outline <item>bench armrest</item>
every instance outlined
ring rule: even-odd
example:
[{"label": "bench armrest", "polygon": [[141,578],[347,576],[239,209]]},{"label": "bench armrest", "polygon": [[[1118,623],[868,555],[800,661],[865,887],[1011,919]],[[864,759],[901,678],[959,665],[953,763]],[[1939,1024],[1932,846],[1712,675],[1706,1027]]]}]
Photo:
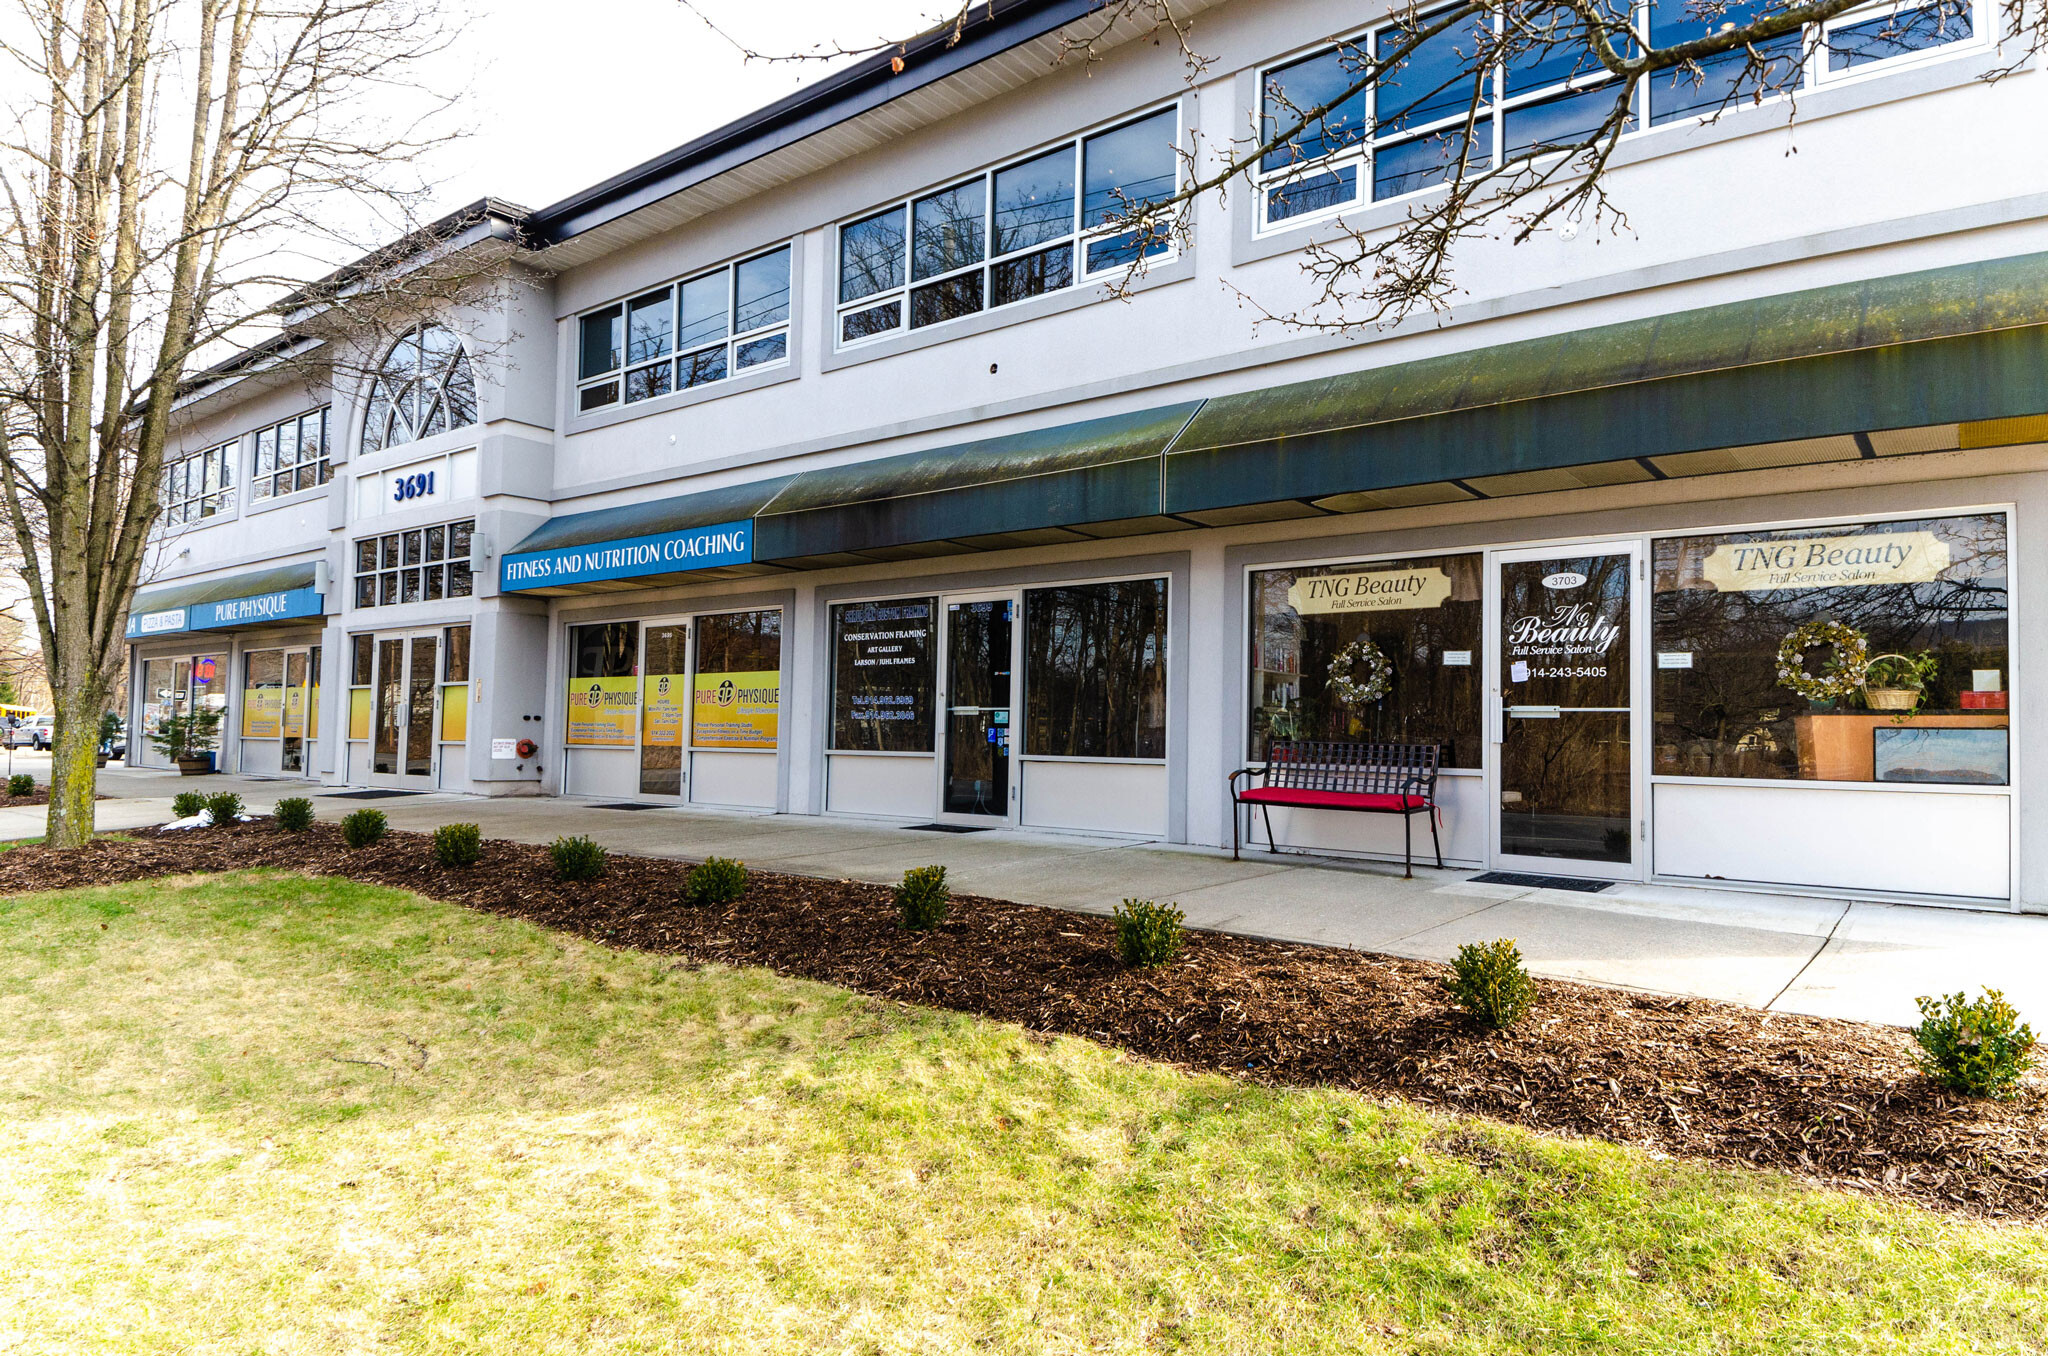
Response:
[{"label": "bench armrest", "polygon": [[1227,779],[1230,792],[1234,798],[1237,794],[1239,789],[1238,785],[1240,777],[1246,779],[1247,785],[1254,779],[1262,777],[1267,773],[1265,768],[1247,766],[1232,772]]}]

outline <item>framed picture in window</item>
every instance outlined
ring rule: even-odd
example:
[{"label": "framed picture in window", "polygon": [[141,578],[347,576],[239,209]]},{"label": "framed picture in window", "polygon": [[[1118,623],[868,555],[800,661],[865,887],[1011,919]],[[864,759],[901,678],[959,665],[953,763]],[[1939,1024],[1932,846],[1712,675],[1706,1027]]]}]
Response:
[{"label": "framed picture in window", "polygon": [[1978,785],[2005,785],[2009,783],[2009,730],[2002,727],[1935,727],[1879,725],[1873,729],[1875,781],[1884,782]]}]

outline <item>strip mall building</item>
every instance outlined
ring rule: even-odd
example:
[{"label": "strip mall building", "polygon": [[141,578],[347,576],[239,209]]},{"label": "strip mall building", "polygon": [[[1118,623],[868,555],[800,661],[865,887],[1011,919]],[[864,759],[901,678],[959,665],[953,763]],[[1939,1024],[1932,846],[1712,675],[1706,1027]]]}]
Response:
[{"label": "strip mall building", "polygon": [[[538,212],[479,202],[447,226],[514,259],[507,289],[316,374],[256,351],[204,374],[182,406],[161,557],[131,613],[133,722],[145,729],[197,704],[222,711],[221,767],[309,782],[1071,831],[1228,846],[1228,775],[1286,737],[1435,743],[1442,750],[1445,855],[1456,866],[2048,910],[2048,751],[2035,723],[2048,677],[2048,631],[2025,619],[2047,556],[2025,529],[2048,516],[2048,159],[1982,129],[2043,126],[2048,85],[2031,67],[2001,81],[1989,10],[1929,32],[1876,7],[1833,21],[1796,97],[1701,118],[1725,72],[1649,89],[1611,174],[1629,228],[1472,245],[1450,310],[1389,329],[1333,334],[1251,321],[1308,304],[1302,249],[1343,222],[1369,230],[1402,220],[1441,174],[1424,110],[1365,110],[1307,162],[1200,204],[1190,241],[1156,256],[1127,300],[1104,295],[1133,246],[1100,225],[1119,199],[1173,183],[1181,148],[1222,143],[1255,119],[1265,89],[1313,90],[1386,12],[1369,4],[1229,0],[1200,10],[1196,44],[1217,60],[1192,86],[1171,43],[1111,42],[1094,68],[1055,57],[1090,0],[1013,0],[946,42],[849,69],[658,159]],[[1585,95],[1534,70],[1501,72],[1485,124],[1510,146],[1585,114]],[[1283,846],[1399,857],[1399,818],[1290,811],[1272,818]],[[1854,683],[1823,661],[1858,647],[1882,666]]]}]

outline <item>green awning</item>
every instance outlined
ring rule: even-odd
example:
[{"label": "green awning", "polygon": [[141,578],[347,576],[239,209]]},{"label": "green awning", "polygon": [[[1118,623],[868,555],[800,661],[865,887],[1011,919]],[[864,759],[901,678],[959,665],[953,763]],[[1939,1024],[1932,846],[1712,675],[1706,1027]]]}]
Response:
[{"label": "green awning", "polygon": [[1845,284],[1686,311],[1208,400],[1166,457],[1165,511],[1188,513],[1291,500],[1308,501],[1717,449],[2022,416],[2048,406],[2048,255],[2032,255]]},{"label": "green awning", "polygon": [[1016,534],[1055,533],[1102,523],[1115,526],[1159,517],[1161,455],[1199,407],[1199,402],[1184,403],[1062,425],[926,451],[800,473],[755,516],[757,560],[797,559],[853,552],[872,553],[945,541],[1004,546]]},{"label": "green awning", "polygon": [[525,537],[508,554],[520,554],[572,548],[685,531],[754,517],[793,477],[786,476],[553,518]]},{"label": "green awning", "polygon": [[316,587],[317,563],[309,561],[296,564],[198,582],[137,590],[130,613],[156,612]]}]

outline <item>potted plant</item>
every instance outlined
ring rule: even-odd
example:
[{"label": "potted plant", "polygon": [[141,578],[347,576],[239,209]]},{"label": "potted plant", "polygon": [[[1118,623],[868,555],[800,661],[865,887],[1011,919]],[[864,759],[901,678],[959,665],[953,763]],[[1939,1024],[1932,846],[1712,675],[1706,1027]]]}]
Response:
[{"label": "potted plant", "polygon": [[220,709],[198,706],[191,710],[166,717],[148,737],[152,747],[177,764],[183,775],[201,775],[215,771],[214,741],[224,713]]},{"label": "potted plant", "polygon": [[1930,651],[1914,654],[1883,654],[1873,657],[1865,667],[1863,677],[1863,697],[1868,709],[1911,713],[1920,704],[1926,687],[1934,678],[1938,665],[1937,656]]},{"label": "potted plant", "polygon": [[115,738],[120,734],[122,727],[122,718],[113,711],[102,712],[99,723],[96,765],[102,769],[107,765]]}]

